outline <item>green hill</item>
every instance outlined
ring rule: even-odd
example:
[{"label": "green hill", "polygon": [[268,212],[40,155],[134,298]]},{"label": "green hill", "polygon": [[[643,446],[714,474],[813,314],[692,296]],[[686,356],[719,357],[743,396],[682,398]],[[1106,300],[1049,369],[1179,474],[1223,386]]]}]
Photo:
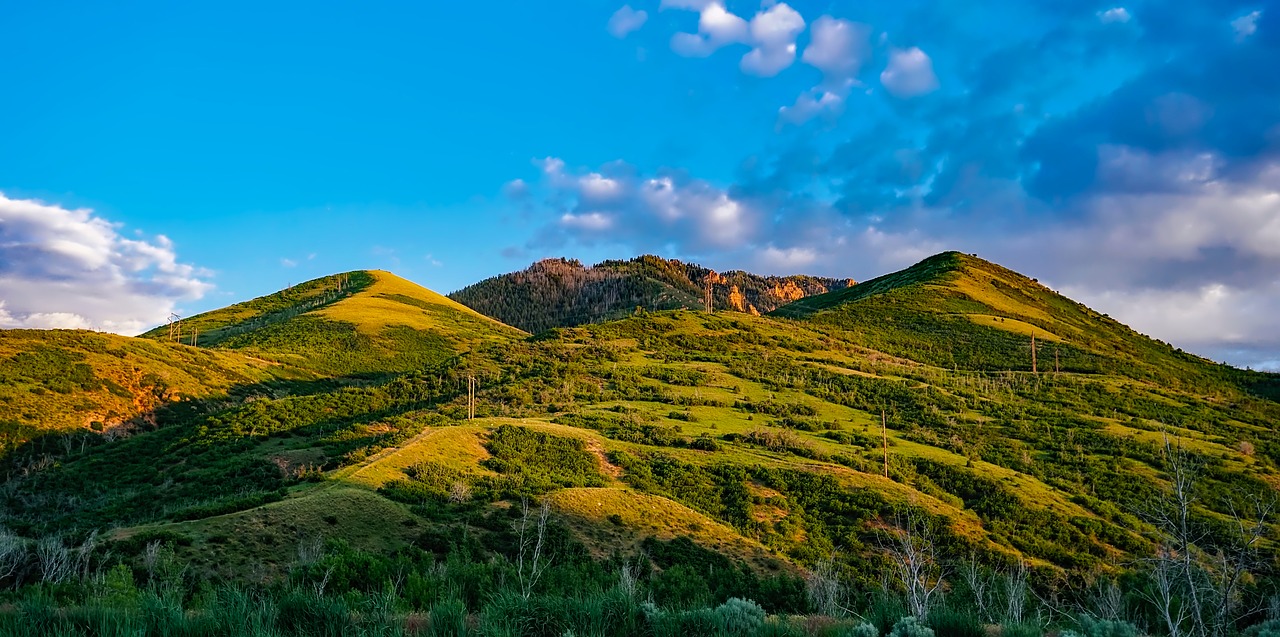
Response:
[{"label": "green hill", "polygon": [[626,317],[640,308],[649,311],[704,308],[705,303],[705,284],[711,277],[714,308],[757,314],[770,311],[799,298],[847,287],[853,281],[800,275],[782,277],[757,275],[741,271],[717,273],[698,265],[647,255],[630,260],[610,260],[588,267],[575,260],[547,259],[533,264],[525,270],[490,278],[450,294],[451,298],[484,314],[532,333],[556,327],[566,327]]},{"label": "green hill", "polygon": [[[802,299],[767,315],[673,309],[526,335],[384,272],[356,273],[317,282],[183,321],[201,347],[162,343],[168,331],[108,342],[161,356],[207,357],[182,362],[200,370],[237,361],[247,370],[225,394],[167,403],[130,436],[111,438],[87,430],[26,455],[0,496],[0,520],[28,543],[100,532],[105,552],[152,582],[147,546],[166,545],[174,562],[196,580],[287,583],[340,596],[395,594],[405,608],[418,610],[456,600],[475,615],[499,602],[521,576],[523,504],[545,502],[550,509],[550,571],[529,595],[565,600],[612,588],[624,571],[661,607],[712,605],[747,596],[776,613],[813,612],[801,575],[833,566],[858,612],[893,572],[888,549],[906,528],[929,532],[952,600],[974,594],[957,575],[969,558],[989,573],[1020,563],[1030,568],[1033,605],[1052,598],[1064,607],[1091,602],[1096,581],[1146,587],[1146,566],[1170,537],[1151,514],[1168,492],[1174,457],[1196,468],[1195,498],[1187,510],[1196,530],[1195,556],[1225,555],[1240,527],[1233,518],[1280,488],[1280,403],[1270,397],[1278,376],[1225,368],[1151,340],[1012,271],[970,256],[945,252],[905,270],[852,287]],[[1280,528],[1264,522],[1240,599],[1266,600],[1280,561]],[[75,417],[74,399],[102,393],[90,383],[60,387],[56,418]],[[109,360],[67,361],[73,380],[108,369]],[[29,584],[40,576],[34,567],[11,579]]]},{"label": "green hill", "polygon": [[171,402],[226,393],[229,389],[279,379],[307,378],[308,373],[236,354],[85,331],[61,330],[0,330],[0,447],[5,455],[34,438],[52,432],[83,430],[109,434],[123,426],[153,419],[155,410]]},{"label": "green hill", "polygon": [[1007,370],[1030,371],[1033,365],[1031,338],[1036,337],[1035,360],[1037,371],[1066,371],[1086,373],[1112,373],[1182,385],[1200,382],[1213,365],[1208,361],[1149,338],[1022,275],[979,258],[956,252],[946,252],[929,258],[909,268],[877,278],[848,289],[803,299],[774,311],[773,316],[800,319],[821,326],[848,330],[869,347],[934,365],[956,369],[995,371]]},{"label": "green hill", "polygon": [[180,320],[173,325],[161,326],[142,335],[143,339],[192,341],[200,346],[235,351],[329,375],[341,375],[400,372],[438,363],[485,341],[519,338],[520,331],[499,323],[449,299],[389,273],[380,271],[356,271],[313,280],[273,294]]}]

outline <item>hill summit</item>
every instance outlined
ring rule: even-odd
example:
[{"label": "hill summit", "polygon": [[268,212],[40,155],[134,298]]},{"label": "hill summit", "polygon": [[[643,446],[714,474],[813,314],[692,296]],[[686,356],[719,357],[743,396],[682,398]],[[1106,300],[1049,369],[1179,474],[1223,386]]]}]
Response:
[{"label": "hill summit", "polygon": [[141,337],[238,351],[323,373],[343,374],[406,371],[451,357],[482,341],[520,337],[523,333],[414,283],[385,271],[363,270],[322,277],[265,296],[187,318],[146,332]]},{"label": "hill summit", "polygon": [[538,261],[524,270],[490,278],[452,293],[448,297],[482,313],[529,332],[538,332],[554,327],[565,327],[620,318],[634,313],[638,307],[648,311],[705,308],[708,282],[711,286],[713,308],[754,314],[767,313],[795,300],[846,288],[853,284],[852,280],[799,275],[789,276],[764,276],[737,270],[720,273],[699,265],[645,254],[630,260],[608,260],[592,266],[585,266],[578,260],[560,258]]}]

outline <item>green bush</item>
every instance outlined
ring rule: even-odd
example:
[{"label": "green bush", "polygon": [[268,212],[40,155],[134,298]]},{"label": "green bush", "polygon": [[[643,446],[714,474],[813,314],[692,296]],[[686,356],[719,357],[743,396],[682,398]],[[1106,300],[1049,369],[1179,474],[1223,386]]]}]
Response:
[{"label": "green bush", "polygon": [[914,616],[908,616],[900,619],[895,623],[889,637],[935,637],[934,630],[921,623]]}]

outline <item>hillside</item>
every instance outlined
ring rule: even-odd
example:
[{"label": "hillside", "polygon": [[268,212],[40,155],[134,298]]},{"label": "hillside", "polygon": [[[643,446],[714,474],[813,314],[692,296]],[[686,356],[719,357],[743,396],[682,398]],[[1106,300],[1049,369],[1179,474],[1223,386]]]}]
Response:
[{"label": "hillside", "polygon": [[929,258],[909,268],[867,281],[853,288],[802,299],[772,312],[777,317],[800,319],[814,325],[853,332],[862,343],[880,351],[947,368],[994,371],[1011,370],[1032,371],[1032,336],[1036,338],[1035,361],[1036,371],[1104,372],[1177,384],[1200,382],[1214,365],[1208,361],[1149,338],[1106,316],[1047,288],[1039,282],[978,257],[948,251]]},{"label": "hillside", "polygon": [[[847,606],[872,616],[866,600],[901,599],[902,587],[880,588],[893,577],[892,545],[909,532],[930,539],[938,578],[949,578],[945,605],[975,603],[961,575],[968,563],[994,578],[1018,564],[1030,569],[1027,604],[1085,605],[1109,582],[1145,587],[1147,565],[1171,536],[1154,515],[1167,500],[1173,460],[1194,468],[1195,555],[1227,555],[1240,528],[1233,519],[1280,490],[1280,404],[1259,388],[1276,387],[1277,376],[1226,369],[1151,340],[1010,270],[970,256],[945,252],[903,271],[787,305],[769,315],[672,309],[525,335],[383,272],[324,296],[332,280],[187,319],[210,338],[198,348],[122,338],[145,349],[261,357],[314,376],[267,384],[250,398],[182,401],[130,436],[114,439],[87,432],[45,447],[50,460],[13,475],[0,498],[0,520],[31,545],[102,531],[102,554],[125,562],[141,581],[158,582],[154,546],[192,580],[293,586],[310,597],[395,595],[402,608],[421,610],[456,601],[476,621],[493,616],[512,582],[525,582],[530,540],[521,536],[543,501],[548,506],[548,575],[514,597],[558,603],[598,594],[634,577],[630,600],[649,599],[663,609],[700,608],[747,596],[774,613],[834,612],[817,607],[802,576],[832,568]],[[1264,521],[1239,599],[1266,600],[1280,565],[1280,527]],[[353,350],[330,352],[329,321],[366,338]],[[389,326],[431,334],[440,340],[388,339]],[[34,562],[11,580],[32,583],[41,577]],[[1032,370],[1031,335],[1040,349]],[[1145,614],[1142,597],[1127,601]]]},{"label": "hillside", "polygon": [[190,317],[145,333],[142,338],[179,341],[216,349],[236,351],[328,375],[346,375],[407,371],[441,362],[483,342],[521,337],[522,333],[427,289],[383,271],[356,271],[317,279],[260,298]]},{"label": "hillside", "polygon": [[307,377],[307,373],[235,354],[123,337],[110,334],[68,330],[4,330],[0,332],[0,453],[6,456],[27,441],[49,432],[85,430],[109,434],[124,425],[152,420],[156,409],[175,401],[224,394],[233,388],[282,379]]},{"label": "hillside", "polygon": [[640,308],[647,311],[703,308],[705,303],[705,282],[711,276],[715,308],[757,314],[771,311],[794,300],[848,287],[853,281],[800,275],[782,277],[757,275],[741,271],[717,273],[697,265],[647,255],[626,261],[610,260],[588,267],[575,260],[551,259],[540,261],[521,271],[490,278],[452,293],[449,297],[484,314],[532,333],[555,327],[566,327],[626,317]]}]

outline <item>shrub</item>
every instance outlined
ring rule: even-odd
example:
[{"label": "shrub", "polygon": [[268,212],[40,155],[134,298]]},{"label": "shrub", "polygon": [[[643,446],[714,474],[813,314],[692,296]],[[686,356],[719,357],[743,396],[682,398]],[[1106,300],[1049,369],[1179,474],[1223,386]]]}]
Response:
[{"label": "shrub", "polygon": [[908,616],[900,619],[895,623],[889,637],[935,637],[934,630],[921,623],[913,616]]},{"label": "shrub", "polygon": [[1079,632],[1066,630],[1061,633],[1061,637],[1138,637],[1139,632],[1133,624],[1120,620],[1110,620],[1096,619],[1083,615],[1078,618]]},{"label": "shrub", "polygon": [[840,633],[840,637],[880,637],[880,631],[876,626],[868,622],[862,622],[844,630]]},{"label": "shrub", "polygon": [[1248,628],[1244,632],[1245,637],[1280,637],[1280,619],[1267,621]]},{"label": "shrub", "polygon": [[940,637],[985,637],[986,633],[980,620],[970,613],[948,606],[944,606],[930,612],[928,618],[928,624]]}]

